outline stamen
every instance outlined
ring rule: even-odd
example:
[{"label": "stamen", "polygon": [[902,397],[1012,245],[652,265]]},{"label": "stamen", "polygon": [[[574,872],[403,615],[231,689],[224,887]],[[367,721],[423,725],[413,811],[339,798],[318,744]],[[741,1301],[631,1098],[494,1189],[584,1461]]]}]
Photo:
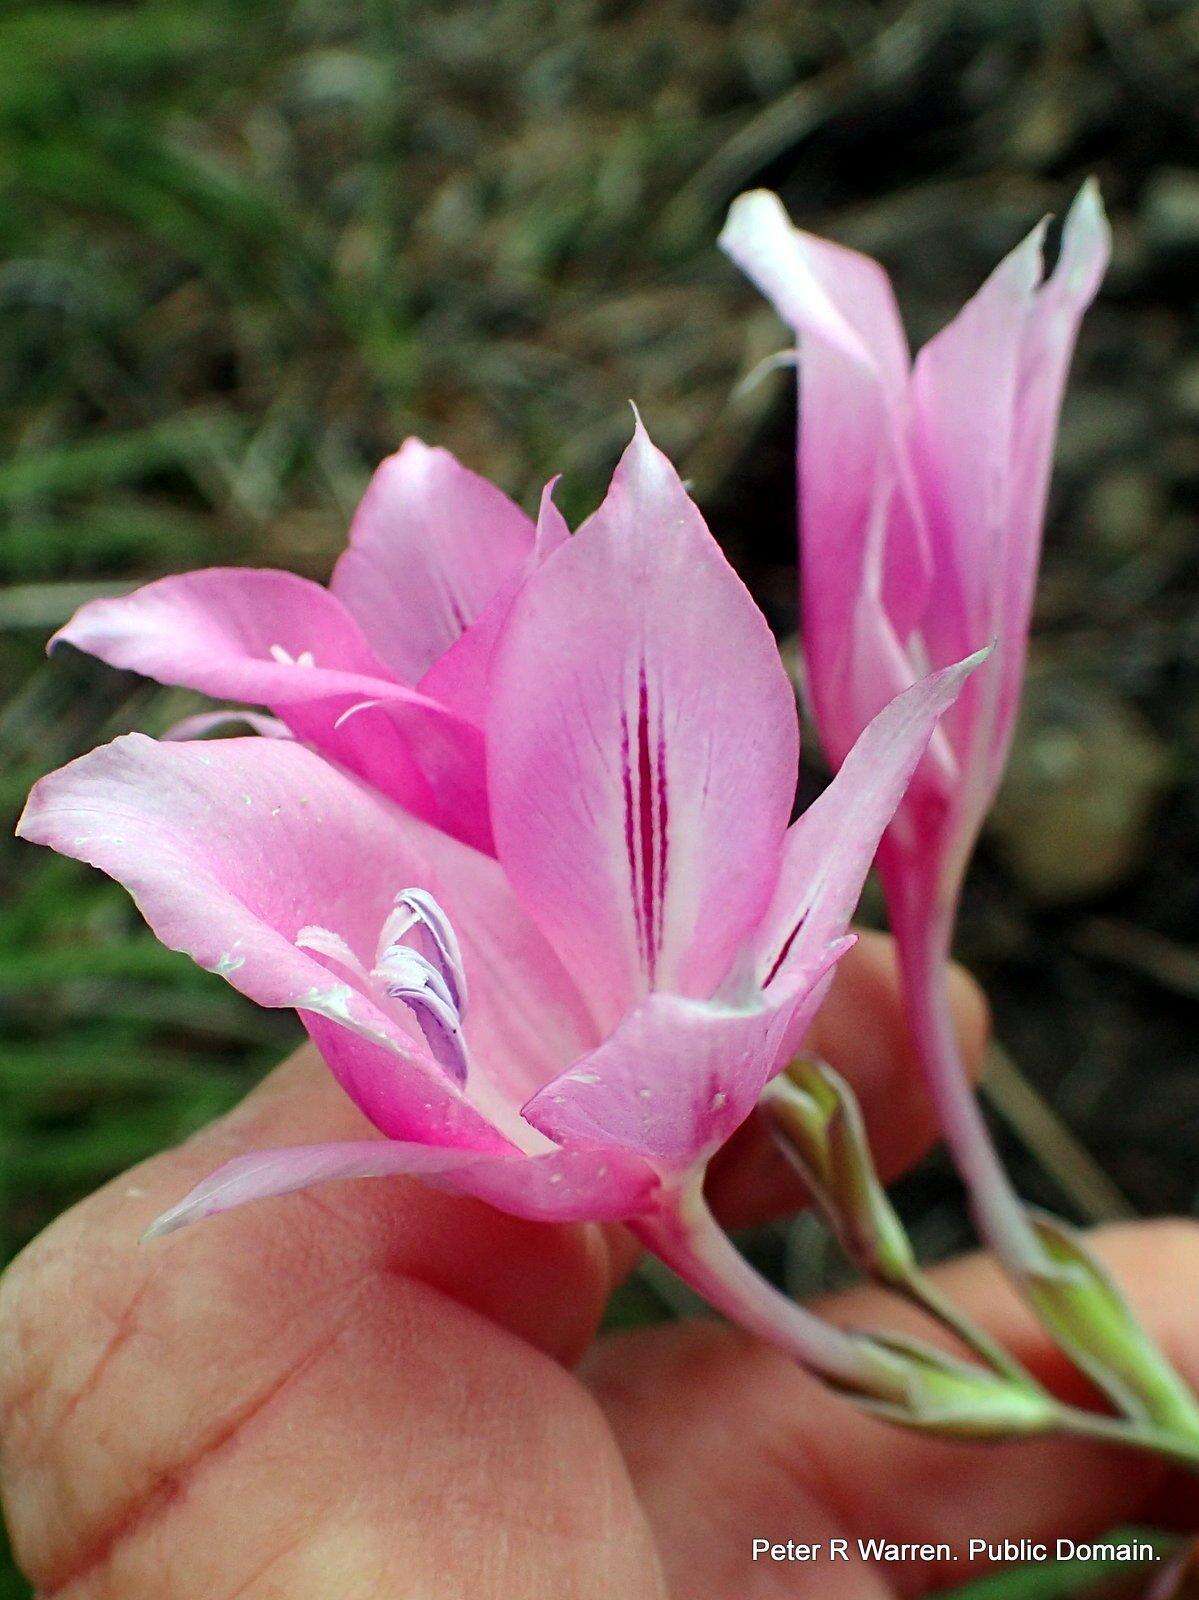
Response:
[{"label": "stamen", "polygon": [[420,888],[408,888],[397,895],[394,910],[387,919],[381,932],[376,960],[381,962],[389,948],[401,942],[413,931],[419,929],[426,937],[426,946],[433,946],[427,952],[438,967],[450,990],[455,1006],[464,1015],[467,1003],[467,990],[461,948],[448,917],[434,897]]},{"label": "stamen", "polygon": [[[318,925],[304,926],[296,936],[295,945],[329,958],[379,998],[402,1002],[419,1026],[433,1056],[461,1084],[467,1079],[468,1059],[462,1023],[466,1007],[466,985],[460,946],[447,916],[434,897],[418,887],[401,891],[379,934],[374,965],[369,971],[341,935]],[[414,933],[421,936],[428,954],[403,941]]]},{"label": "stamen", "polygon": [[444,1008],[457,1014],[458,1009],[442,974],[437,967],[419,952],[409,946],[393,945],[374,967],[371,975],[388,986],[389,990],[394,987],[429,993]]},{"label": "stamen", "polygon": [[387,995],[406,1004],[415,1017],[434,1056],[460,1083],[467,1077],[467,1053],[461,1025],[461,1015],[441,974],[436,967],[418,952],[406,946],[397,945],[392,947],[384,961],[373,970],[371,976],[384,985]]},{"label": "stamen", "polygon": [[280,664],[311,668],[315,666],[315,659],[312,650],[304,650],[297,656],[293,657],[288,650],[276,643],[270,646],[270,654],[275,661]]},{"label": "stamen", "polygon": [[339,730],[350,718],[363,711],[372,709],[383,703],[375,698],[356,703],[348,708],[337,717],[333,725],[335,730]]}]

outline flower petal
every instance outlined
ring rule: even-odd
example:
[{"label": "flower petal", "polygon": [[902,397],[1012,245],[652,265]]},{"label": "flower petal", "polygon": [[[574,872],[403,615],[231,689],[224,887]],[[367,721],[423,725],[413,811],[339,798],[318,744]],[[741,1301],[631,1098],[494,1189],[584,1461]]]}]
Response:
[{"label": "flower petal", "polygon": [[[340,602],[320,586],[285,572],[253,569],[210,569],[158,580],[123,598],[95,600],[84,606],[50,644],[70,643],[115,666],[216,696],[268,705],[300,738],[364,778],[409,809],[484,850],[492,848],[485,788],[482,736],[474,725],[414,690],[394,682]],[[366,722],[347,714],[365,703],[380,710]]]},{"label": "flower petal", "polygon": [[568,537],[569,531],[552,498],[554,479],[543,492],[534,545],[526,560],[513,571],[471,625],[422,677],[418,686],[422,693],[482,726],[485,722],[489,700],[492,658],[514,600],[521,587],[538,565]]},{"label": "flower petal", "polygon": [[[912,681],[903,651],[924,613],[931,572],[931,556],[906,436],[907,346],[891,286],[882,268],[871,259],[794,228],[776,196],[758,190],[735,201],[720,243],[795,330],[799,343],[800,424],[799,467],[804,648],[814,709],[831,760],[840,762],[866,718]],[[860,614],[865,602],[872,614],[885,616],[898,644],[883,658],[871,652]]]},{"label": "flower petal", "polygon": [[843,936],[883,834],[894,815],[940,718],[956,697],[968,675],[983,661],[987,650],[928,677],[890,702],[866,727],[829,785],[788,831],[777,887],[771,904],[753,938],[750,970],[743,977],[769,994],[778,981],[796,982],[807,969],[822,970],[830,944]]},{"label": "flower petal", "polygon": [[948,662],[992,638],[998,641],[994,683],[973,685],[944,725],[971,775],[976,807],[984,806],[1002,771],[1019,694],[1058,414],[1080,321],[1101,280],[1110,249],[1110,233],[1095,184],[1081,190],[1065,222],[1057,266],[1047,281],[1042,282],[1043,223],[1004,259],[961,313],[919,354],[913,376],[915,457],[928,507],[938,594],[950,598],[930,611],[923,628],[931,661]]},{"label": "flower petal", "polygon": [[607,1041],[544,1087],[522,1110],[527,1121],[560,1144],[575,1147],[614,1144],[643,1154],[667,1171],[682,1171],[717,1148],[751,1111],[766,1081],[794,1055],[823,998],[836,963],[854,941],[845,931],[877,848],[937,723],[984,652],[923,681],[892,702],[867,728],[824,793],[788,831],[777,889],[767,913],[717,1001],[705,1002],[653,994],[622,1021]]},{"label": "flower petal", "polygon": [[669,462],[653,447],[639,422],[603,505],[527,582],[513,606],[494,664],[487,737],[493,824],[500,858],[518,894],[592,1002],[601,1025],[611,1025],[635,999],[656,987],[698,996],[712,991],[769,895],[794,791],[798,735],[793,696],[766,623],[716,545]]},{"label": "flower petal", "polygon": [[[545,942],[516,902],[496,863],[402,812],[297,743],[252,739],[168,745],[131,734],[80,759],[37,784],[19,828],[23,836],[100,867],[125,885],[164,944],[186,952],[262,1005],[298,1008],[340,1080],[371,1119],[392,1136],[495,1146],[494,1120],[523,1135],[516,1108],[532,1089],[593,1043],[596,1035],[576,992]],[[472,997],[468,1040],[480,1071],[464,1095],[432,1060],[414,1025],[407,1027],[343,971],[294,943],[311,924],[336,931],[367,966],[399,891],[414,884],[434,895],[458,931]]]},{"label": "flower petal", "polygon": [[1037,294],[1021,354],[1012,468],[1011,519],[1006,545],[999,669],[1005,678],[1004,709],[996,746],[1002,764],[1019,695],[1057,425],[1066,379],[1081,319],[1097,291],[1110,257],[1111,233],[1094,180],[1082,187],[1065,220],[1058,260],[1053,273]]},{"label": "flower petal", "polygon": [[1000,264],[959,314],[918,353],[912,376],[914,455],[928,517],[939,604],[930,608],[922,629],[932,663],[944,664],[995,638],[999,628],[1003,553],[1013,510],[1012,466],[1022,347],[1040,278],[1045,224],[1041,223]]},{"label": "flower petal", "polygon": [[352,521],[349,546],[338,562],[329,587],[359,622],[366,636],[400,682],[415,683],[483,612],[492,598],[526,562],[534,543],[534,523],[498,489],[463,466],[447,451],[411,438],[377,469]]},{"label": "flower petal", "polygon": [[908,349],[892,288],[884,270],[870,258],[794,227],[777,195],[764,189],[744,193],[733,202],[718,242],[724,251],[772,302],[784,320],[868,370],[892,391],[907,381]]},{"label": "flower petal", "polygon": [[644,1163],[619,1151],[552,1151],[539,1155],[490,1155],[387,1140],[336,1143],[259,1152],[226,1163],[150,1226],[145,1237],[155,1238],[255,1200],[288,1194],[331,1180],[404,1175],[418,1177],[446,1189],[480,1198],[513,1215],[544,1221],[623,1220],[648,1208],[657,1181],[654,1172]]},{"label": "flower petal", "polygon": [[645,1157],[665,1173],[682,1173],[714,1152],[751,1112],[765,1083],[789,1060],[794,1048],[790,1041],[804,1032],[822,998],[836,961],[855,941],[849,937],[826,948],[824,967],[803,972],[801,981],[779,982],[768,996],[757,993],[743,1006],[653,993],[631,1011],[603,1043],[548,1084],[522,1109],[525,1120],[563,1146],[580,1149],[618,1147]]},{"label": "flower petal", "polygon": [[96,599],[84,605],[50,642],[50,649],[67,642],[117,667],[220,698],[271,705],[306,699],[334,688],[363,695],[392,677],[341,603],[318,584],[284,571],[245,568],[212,568],[159,579],[125,596]]},{"label": "flower petal", "polygon": [[360,694],[339,694],[276,707],[298,737],[331,758],[411,812],[484,853],[494,853],[486,784],[485,747],[480,728],[418,692],[388,684],[376,687],[375,695],[364,700]]}]

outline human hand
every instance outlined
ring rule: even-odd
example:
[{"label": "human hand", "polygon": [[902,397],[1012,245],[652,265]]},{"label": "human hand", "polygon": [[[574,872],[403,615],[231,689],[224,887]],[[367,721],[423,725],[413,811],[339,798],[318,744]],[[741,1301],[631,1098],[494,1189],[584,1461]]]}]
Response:
[{"label": "human hand", "polygon": [[[1181,1516],[1179,1484],[1158,1464],[1074,1440],[963,1447],[903,1432],[869,1418],[770,1350],[715,1322],[680,1323],[595,1342],[606,1299],[637,1253],[624,1229],[530,1224],[402,1179],[337,1184],[238,1211],[148,1247],[137,1242],[146,1224],[222,1161],[249,1149],[365,1135],[366,1125],[309,1048],[278,1070],[230,1116],[115,1182],[59,1220],[10,1270],[0,1289],[0,1479],[18,1557],[45,1600],[602,1600],[755,1600],[913,1595],[968,1576],[967,1564],[753,1563],[750,1541],[875,1537],[903,1542],[1092,1537],[1128,1516]],[[905,1043],[886,941],[868,936],[842,965],[812,1042],[859,1090],[883,1175],[894,1175],[926,1148],[932,1130]],[[1106,1235],[1099,1244],[1153,1328],[1195,1374],[1194,1317],[1169,1288],[1199,1271],[1199,1231],[1161,1223]],[[722,1155],[711,1177],[714,1204],[731,1226],[801,1202],[774,1149],[749,1126]],[[1056,1386],[1070,1381],[991,1267],[970,1259],[942,1276],[975,1315]],[[862,1288],[823,1308],[838,1321],[906,1326],[913,1314]],[[958,1027],[976,1069],[986,1032],[981,1003],[964,981],[957,985]]]}]

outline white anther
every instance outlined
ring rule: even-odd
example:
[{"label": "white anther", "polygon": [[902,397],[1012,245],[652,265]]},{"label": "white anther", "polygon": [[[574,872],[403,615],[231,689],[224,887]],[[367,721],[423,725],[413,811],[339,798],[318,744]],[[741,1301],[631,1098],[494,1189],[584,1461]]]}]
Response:
[{"label": "white anther", "polygon": [[290,652],[276,642],[269,647],[269,653],[276,662],[280,664],[310,668],[315,666],[315,659],[312,650],[304,650],[297,656],[293,657]]},{"label": "white anther", "polygon": [[[459,944],[445,912],[431,895],[417,888],[400,893],[380,932],[374,964],[369,971],[342,936],[320,925],[307,925],[296,935],[295,945],[325,957],[359,982],[378,1001],[400,1001],[416,1020],[433,1056],[461,1083],[467,1074],[467,1051],[462,1027],[466,989]],[[419,933],[429,954],[403,940]]]},{"label": "white anther", "polygon": [[436,899],[426,891],[418,888],[408,888],[396,895],[395,908],[385,922],[380,935],[377,961],[384,960],[388,952],[417,929],[425,935],[432,959],[445,979],[460,1015],[466,1014],[467,989],[461,948],[448,917]]}]

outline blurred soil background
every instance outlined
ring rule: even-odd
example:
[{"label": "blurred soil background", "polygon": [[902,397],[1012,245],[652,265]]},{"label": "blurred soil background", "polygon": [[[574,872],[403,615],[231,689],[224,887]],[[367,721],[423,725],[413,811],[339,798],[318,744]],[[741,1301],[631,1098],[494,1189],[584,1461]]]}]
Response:
[{"label": "blurred soil background", "polygon": [[[782,327],[714,249],[726,204],[743,186],[774,185],[803,224],[877,255],[894,274],[914,341],[933,333],[1032,224],[1097,172],[1116,225],[1116,261],[1081,340],[1062,431],[1024,720],[1006,789],[972,873],[959,949],[990,990],[1004,1048],[989,1088],[997,1128],[1024,1193],[1075,1218],[1199,1209],[1199,336],[1199,9],[1169,0],[808,0],[500,1],[447,4],[153,0],[137,5],[82,3],[0,6],[0,518],[0,799],[5,837],[37,775],[121,731],[160,730],[198,703],[74,656],[43,660],[44,639],[83,600],[177,569],[227,562],[282,565],[325,579],[372,465],[410,431],[451,449],[529,504],[554,471],[571,518],[592,506],[629,431],[629,396],[681,468],[784,642],[795,633],[792,374],[734,392],[754,364],[786,343]],[[0,838],[0,1261],[66,1205],[129,1163],[185,1134],[230,1103],[298,1037],[291,1018],[264,1012],[154,943],[120,889],[74,864]],[[899,1187],[903,1210],[929,1257],[969,1241],[957,1184],[936,1156]],[[795,1288],[809,1292],[838,1271],[815,1227],[803,1220],[749,1242]],[[630,1289],[621,1316],[655,1314],[677,1291],[652,1271]],[[812,737],[804,761],[813,790],[826,776]],[[0,1596],[26,1592],[0,1570]]]}]

